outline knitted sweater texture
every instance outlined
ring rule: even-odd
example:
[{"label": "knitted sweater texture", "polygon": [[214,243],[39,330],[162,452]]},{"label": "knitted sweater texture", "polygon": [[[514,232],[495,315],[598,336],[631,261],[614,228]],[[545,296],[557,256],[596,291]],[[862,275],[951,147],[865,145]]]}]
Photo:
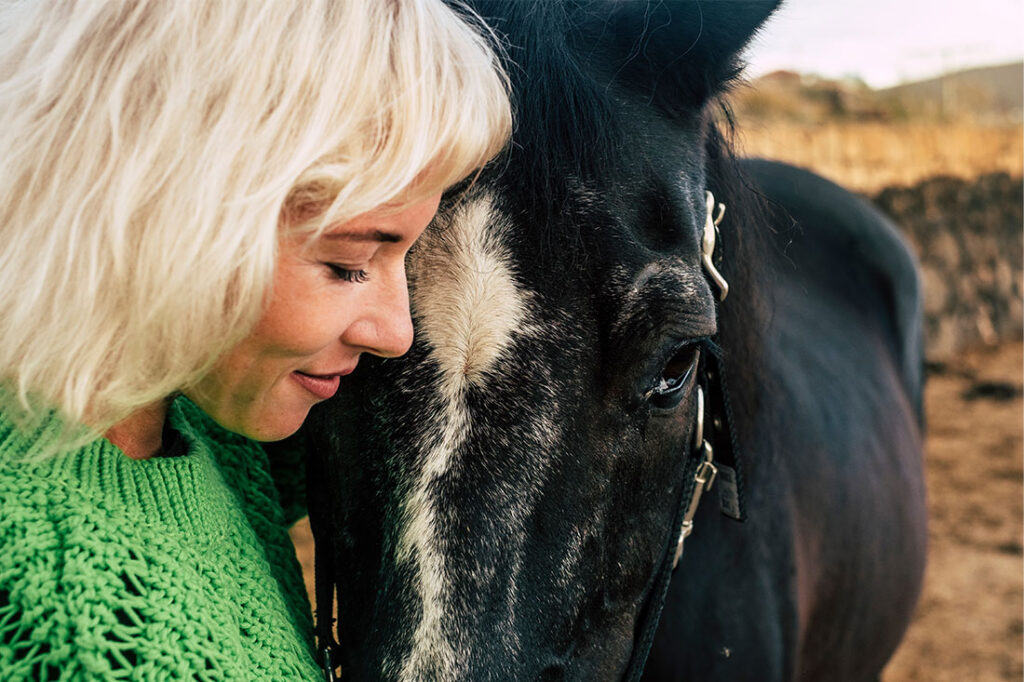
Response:
[{"label": "knitted sweater texture", "polygon": [[39,462],[25,461],[56,426],[49,421],[32,433],[22,433],[0,414],[0,679],[5,680],[319,680],[313,656],[311,614],[280,501],[261,446],[221,429],[185,398],[176,399],[168,417],[189,445],[184,456],[134,461],[103,438],[78,451]]}]

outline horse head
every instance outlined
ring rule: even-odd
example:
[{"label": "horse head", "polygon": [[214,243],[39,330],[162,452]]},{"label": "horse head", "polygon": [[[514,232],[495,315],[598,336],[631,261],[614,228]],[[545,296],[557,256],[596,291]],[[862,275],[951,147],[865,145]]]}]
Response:
[{"label": "horse head", "polygon": [[508,153],[472,182],[451,192],[436,220],[410,255],[408,268],[416,341],[406,357],[384,361],[366,359],[335,399],[317,409],[312,418],[311,506],[319,550],[318,567],[335,576],[340,650],[345,676],[356,680],[615,679],[629,667],[667,553],[675,551],[671,528],[685,489],[684,462],[690,451],[697,411],[696,366],[718,330],[717,288],[702,265],[702,246],[717,140],[712,104],[738,72],[737,54],[775,6],[767,2],[511,2],[474,4],[499,41],[511,77],[518,124]]}]

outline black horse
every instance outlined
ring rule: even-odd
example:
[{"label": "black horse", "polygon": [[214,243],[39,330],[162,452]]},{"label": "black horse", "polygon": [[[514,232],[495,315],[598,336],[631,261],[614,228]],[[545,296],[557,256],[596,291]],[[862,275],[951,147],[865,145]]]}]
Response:
[{"label": "black horse", "polygon": [[[473,3],[506,54],[518,123],[508,154],[471,184],[454,191],[408,262],[417,341],[407,357],[383,362],[366,359],[338,396],[311,417],[310,504],[317,549],[320,613],[338,599],[336,660],[353,680],[610,680],[639,677],[655,680],[876,680],[907,626],[924,571],[925,527],[920,441],[922,387],[919,292],[913,259],[890,225],[864,203],[824,179],[772,162],[735,162],[722,136],[718,101],[739,73],[737,55],[775,3],[718,0],[651,2],[509,0]],[[679,528],[694,528],[673,574]],[[691,518],[691,504],[717,471],[717,479]],[[320,634],[330,640],[330,620],[323,616]]]}]

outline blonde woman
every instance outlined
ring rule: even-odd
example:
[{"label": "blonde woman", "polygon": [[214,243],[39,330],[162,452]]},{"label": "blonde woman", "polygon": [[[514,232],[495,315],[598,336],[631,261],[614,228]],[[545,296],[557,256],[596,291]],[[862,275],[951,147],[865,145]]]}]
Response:
[{"label": "blonde woman", "polygon": [[0,678],[5,680],[136,679],[317,679],[308,602],[286,530],[294,469],[271,472],[258,440],[280,440],[297,430],[312,405],[332,395],[363,353],[394,357],[408,349],[412,335],[402,259],[436,211],[440,192],[480,167],[502,147],[511,126],[505,81],[484,41],[462,17],[435,0],[125,0],[117,2],[52,0],[6,3],[0,9],[0,517]]}]

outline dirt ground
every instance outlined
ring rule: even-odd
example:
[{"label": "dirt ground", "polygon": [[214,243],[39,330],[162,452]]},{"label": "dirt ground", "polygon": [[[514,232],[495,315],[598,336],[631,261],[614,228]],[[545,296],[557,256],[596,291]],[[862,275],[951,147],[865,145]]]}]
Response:
[{"label": "dirt ground", "polygon": [[1018,342],[962,354],[960,360],[932,368],[926,393],[928,424],[926,463],[930,516],[930,549],[924,591],[913,626],[882,678],[886,682],[996,682],[1021,680],[1024,673],[1024,598],[1024,560],[1022,556],[1022,496],[1024,492],[1022,465],[1022,432],[1024,428],[1024,404],[1021,397],[1023,345]]},{"label": "dirt ground", "polygon": [[[1022,432],[1024,428],[1024,402],[1021,397],[1024,344],[1017,342],[963,354],[957,361],[931,367],[927,392],[928,435],[925,443],[930,515],[930,553],[924,591],[913,626],[882,678],[884,682],[987,682],[1020,681],[1024,672],[1024,560],[1022,556],[1022,524],[1024,483]],[[312,588],[312,541],[305,521],[294,529],[293,535],[311,592]]]}]

